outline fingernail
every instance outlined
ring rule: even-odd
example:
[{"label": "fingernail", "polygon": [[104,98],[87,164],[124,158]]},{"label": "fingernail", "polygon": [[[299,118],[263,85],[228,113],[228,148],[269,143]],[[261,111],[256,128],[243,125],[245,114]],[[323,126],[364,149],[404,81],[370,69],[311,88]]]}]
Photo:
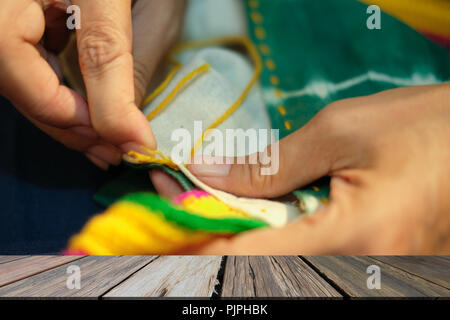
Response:
[{"label": "fingernail", "polygon": [[80,126],[76,126],[78,127],[73,127],[69,130],[81,136],[87,137],[90,138],[98,138],[98,134],[90,127]]},{"label": "fingernail", "polygon": [[98,158],[93,155],[86,153],[88,154],[85,154],[88,159],[95,165],[101,169],[105,171],[107,171],[109,168],[109,164],[106,162]]},{"label": "fingernail", "polygon": [[121,153],[117,150],[113,149],[113,147],[109,147],[104,145],[96,145],[86,150],[87,153],[92,155],[110,164],[117,165],[119,165],[121,161]]},{"label": "fingernail", "polygon": [[228,176],[229,173],[231,169],[231,165],[229,164],[207,164],[201,163],[203,164],[192,164],[189,166],[189,170],[195,175],[199,177],[221,177]]}]

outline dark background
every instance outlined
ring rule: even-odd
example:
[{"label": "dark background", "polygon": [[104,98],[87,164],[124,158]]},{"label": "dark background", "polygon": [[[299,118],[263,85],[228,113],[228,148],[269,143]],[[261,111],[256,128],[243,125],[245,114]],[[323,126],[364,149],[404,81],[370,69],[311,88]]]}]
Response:
[{"label": "dark background", "polygon": [[39,130],[19,113],[8,101],[0,96],[0,146],[1,150],[0,165],[0,254],[58,254],[66,245],[69,238],[80,229],[90,216],[103,210],[93,202],[92,197],[96,190],[110,177],[111,173],[103,172],[88,161],[82,154],[68,149]]}]

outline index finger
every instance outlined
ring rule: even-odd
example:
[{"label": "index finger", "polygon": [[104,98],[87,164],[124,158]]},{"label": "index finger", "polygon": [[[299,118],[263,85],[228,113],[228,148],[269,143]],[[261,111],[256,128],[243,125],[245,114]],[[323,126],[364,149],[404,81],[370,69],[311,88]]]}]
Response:
[{"label": "index finger", "polygon": [[141,144],[153,149],[157,147],[153,133],[147,120],[135,103],[132,43],[131,0],[105,0],[101,1],[83,0],[73,0],[72,2],[80,7],[81,17],[81,27],[77,32],[77,40],[80,64],[87,92],[90,114],[93,127],[104,139],[120,147],[122,151],[127,152],[133,149],[138,149]]}]

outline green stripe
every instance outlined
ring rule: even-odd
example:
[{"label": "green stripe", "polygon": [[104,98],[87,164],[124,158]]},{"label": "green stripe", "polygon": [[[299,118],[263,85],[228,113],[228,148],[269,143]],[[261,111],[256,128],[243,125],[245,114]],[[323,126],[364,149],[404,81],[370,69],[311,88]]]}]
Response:
[{"label": "green stripe", "polygon": [[232,233],[238,233],[249,230],[269,226],[264,222],[256,219],[248,218],[223,218],[217,219],[200,216],[175,207],[165,200],[156,195],[147,193],[136,193],[128,195],[121,199],[121,201],[126,201],[141,205],[155,213],[161,215],[164,219],[177,225],[192,230],[205,231],[211,233],[223,234]]}]

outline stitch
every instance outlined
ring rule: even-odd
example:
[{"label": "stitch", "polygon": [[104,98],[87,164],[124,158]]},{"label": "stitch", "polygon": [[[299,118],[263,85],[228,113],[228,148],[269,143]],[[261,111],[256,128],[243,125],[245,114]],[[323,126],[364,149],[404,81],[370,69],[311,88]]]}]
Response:
[{"label": "stitch", "polygon": [[264,40],[266,37],[266,33],[265,29],[261,27],[257,27],[256,29],[255,27],[255,33],[256,37],[260,40]]},{"label": "stitch", "polygon": [[321,198],[321,202],[326,205],[330,202],[329,201],[327,198]]},{"label": "stitch", "polygon": [[275,96],[279,99],[283,98],[282,97],[282,91],[280,89],[276,88],[275,91]]},{"label": "stitch", "polygon": [[249,7],[253,9],[257,9],[259,6],[259,2],[256,0],[249,0]]},{"label": "stitch", "polygon": [[170,94],[163,100],[159,106],[155,108],[152,112],[148,114],[147,118],[149,121],[151,120],[158,114],[167,107],[170,102],[174,99],[176,95],[186,84],[197,76],[211,69],[210,65],[206,63],[197,68],[184,77],[176,86]]},{"label": "stitch", "polygon": [[171,160],[165,156],[164,155],[163,153],[157,150],[152,150],[145,146],[141,146],[142,149],[146,152],[147,152],[147,155],[134,151],[129,151],[127,155],[127,156],[132,159],[125,159],[128,160],[133,160],[133,162],[142,164],[149,163],[156,163],[166,165],[171,168],[175,170],[179,170],[178,166]]},{"label": "stitch", "polygon": [[320,191],[320,190],[317,186],[313,186],[312,189],[316,192]]},{"label": "stitch", "polygon": [[259,47],[260,50],[262,54],[267,55],[269,55],[271,52],[270,48],[265,44],[261,44]]},{"label": "stitch", "polygon": [[280,106],[277,107],[278,110],[280,114],[284,116],[287,113],[285,108],[284,107],[280,105]]},{"label": "stitch", "polygon": [[287,130],[291,130],[291,126],[290,122],[286,120],[284,123],[285,127]]},{"label": "stitch", "polygon": [[[241,95],[233,105],[203,132],[202,136],[194,145],[191,151],[192,157],[201,145],[209,130],[215,128],[228,118],[233,112],[237,110],[245,99],[252,88],[260,77],[262,70],[262,63],[261,58],[252,42],[248,39],[244,37],[224,37],[222,38],[218,38],[195,42],[191,42],[178,45],[169,52],[169,57],[171,57],[180,51],[214,45],[241,44],[247,49],[255,67],[254,73],[249,83]],[[152,119],[160,113],[173,99],[182,87],[194,77],[200,73],[209,70],[210,66],[203,65],[189,74],[178,83],[176,87],[163,102],[150,113],[147,117],[148,121]],[[132,150],[132,154],[128,153],[128,154],[133,160],[140,159],[141,163],[149,163],[155,160],[159,163],[177,167],[171,160],[166,157],[162,159],[157,159],[151,154],[149,155],[144,155]],[[153,92],[149,97],[154,95]],[[162,155],[162,153],[157,155]],[[146,160],[149,162],[144,162]]]},{"label": "stitch", "polygon": [[272,85],[277,86],[280,82],[279,78],[275,75],[273,75],[270,77],[270,81]]},{"label": "stitch", "polygon": [[255,12],[251,13],[251,18],[255,24],[259,24],[263,22],[263,16],[258,12]]},{"label": "stitch", "polygon": [[266,67],[271,71],[272,71],[276,69],[276,65],[274,61],[271,59],[267,59],[266,62]]},{"label": "stitch", "polygon": [[144,106],[148,104],[156,98],[168,85],[177,72],[182,68],[182,64],[178,62],[174,61],[174,67],[169,73],[165,80],[161,83],[161,85],[157,88],[149,95],[144,100],[141,105]]}]

